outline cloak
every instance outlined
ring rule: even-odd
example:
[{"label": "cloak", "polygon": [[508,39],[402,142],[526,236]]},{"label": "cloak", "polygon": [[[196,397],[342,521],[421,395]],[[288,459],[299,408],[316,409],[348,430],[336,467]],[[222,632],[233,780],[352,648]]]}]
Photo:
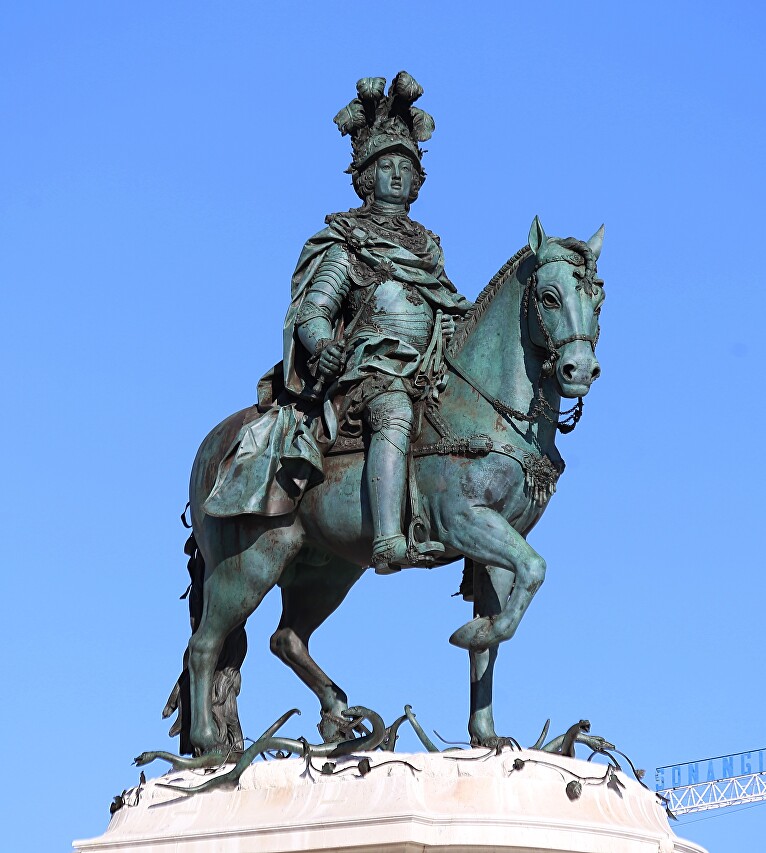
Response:
[{"label": "cloak", "polygon": [[[373,269],[386,261],[390,278],[416,288],[422,297],[435,308],[451,314],[463,314],[471,306],[458,292],[445,273],[443,253],[437,238],[425,229],[425,244],[422,250],[405,248],[398,242],[375,230],[367,215],[350,212],[329,215],[326,220],[327,227],[308,240],[304,246],[292,278],[291,303],[286,316],[283,332],[283,366],[284,387],[294,395],[306,399],[318,399],[313,389],[315,381],[307,366],[307,354],[300,344],[296,345],[295,320],[312,280],[328,249],[339,243],[349,248],[351,252]],[[343,318],[339,315],[333,331],[336,340],[341,339]]]},{"label": "cloak", "polygon": [[[259,419],[243,425],[220,465],[216,482],[203,508],[211,516],[232,516],[244,513],[279,515],[295,510],[310,480],[315,483],[324,479],[323,456],[313,425],[318,423],[323,402],[330,423],[335,420],[330,396],[337,391],[338,382],[329,389],[319,389],[308,364],[308,353],[297,340],[295,321],[312,281],[329,248],[340,243],[349,249],[350,258],[360,260],[373,270],[385,261],[387,277],[414,288],[433,308],[453,315],[466,313],[470,305],[445,275],[443,253],[435,235],[415,224],[420,240],[410,241],[408,248],[379,230],[366,215],[351,211],[327,216],[326,227],[308,240],[301,251],[291,283],[291,301],[283,328],[283,360],[263,376],[258,384]],[[391,366],[386,372],[407,376],[417,369],[419,354],[411,346],[389,335],[368,336],[364,343],[364,352],[373,354],[379,366],[386,358]],[[366,364],[361,350],[355,367],[359,376],[381,368]],[[344,319],[341,311],[332,330],[335,340],[342,340]],[[329,439],[334,439],[336,424],[331,424]]]}]

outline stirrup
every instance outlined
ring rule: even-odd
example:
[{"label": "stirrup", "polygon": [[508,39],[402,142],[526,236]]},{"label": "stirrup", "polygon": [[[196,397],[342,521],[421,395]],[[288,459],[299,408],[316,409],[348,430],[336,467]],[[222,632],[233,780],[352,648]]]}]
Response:
[{"label": "stirrup", "polygon": [[405,566],[425,567],[432,565],[439,556],[445,552],[444,544],[434,541],[414,542],[408,546],[407,540],[403,534],[396,534],[391,536],[379,537],[374,540],[372,559],[371,563],[377,574],[386,575],[398,572]]}]

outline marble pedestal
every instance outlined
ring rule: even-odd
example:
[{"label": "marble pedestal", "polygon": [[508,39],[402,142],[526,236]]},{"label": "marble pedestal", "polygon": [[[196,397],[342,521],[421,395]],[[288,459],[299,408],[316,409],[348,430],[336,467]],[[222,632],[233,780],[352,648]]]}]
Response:
[{"label": "marble pedestal", "polygon": [[[259,762],[246,770],[237,789],[185,796],[158,786],[157,782],[197,785],[203,777],[193,772],[170,773],[143,785],[137,805],[126,806],[116,812],[102,837],[74,842],[77,853],[300,853],[311,851],[411,853],[539,853],[706,853],[700,847],[675,837],[657,797],[621,772],[609,779],[607,766],[528,750],[488,755],[487,749],[433,754],[363,753],[336,763],[341,775],[321,775],[322,759],[315,761],[316,770],[308,771],[302,759]],[[582,793],[573,800],[567,792],[567,784],[576,781],[581,776]],[[358,761],[367,757],[372,769],[363,776]]]}]

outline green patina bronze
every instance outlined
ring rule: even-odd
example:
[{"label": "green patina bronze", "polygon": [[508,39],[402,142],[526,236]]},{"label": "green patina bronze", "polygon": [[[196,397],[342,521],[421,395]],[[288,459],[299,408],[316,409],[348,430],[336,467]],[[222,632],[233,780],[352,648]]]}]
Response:
[{"label": "green patina bronze", "polygon": [[[474,603],[474,619],[454,632],[449,642],[468,650],[471,660],[471,743],[497,745],[492,713],[492,679],[498,644],[512,637],[545,575],[545,562],[525,538],[542,515],[565,465],[554,443],[557,433],[572,430],[582,414],[582,399],[601,370],[595,356],[604,286],[595,274],[604,229],[588,240],[549,238],[535,217],[527,245],[505,264],[471,305],[447,278],[439,238],[408,216],[424,180],[419,143],[431,137],[433,118],[412,105],[423,92],[410,75],[400,71],[387,92],[382,77],[359,80],[356,97],[334,120],[353,141],[352,181],[363,206],[327,217],[325,228],[306,242],[292,280],[292,301],[285,321],[283,359],[259,382],[258,403],[226,419],[205,438],[193,465],[190,499],[193,534],[188,543],[192,631],[183,672],[164,711],[180,713],[171,733],[181,734],[181,752],[224,755],[244,750],[235,702],[246,648],[244,623],[275,584],[281,588],[284,612],[270,647],[317,695],[323,712],[319,730],[326,744],[348,737],[348,697],[308,654],[309,637],[340,604],[368,566],[385,575],[406,567],[437,566],[465,558],[462,594]],[[578,400],[562,413],[561,398]]]}]

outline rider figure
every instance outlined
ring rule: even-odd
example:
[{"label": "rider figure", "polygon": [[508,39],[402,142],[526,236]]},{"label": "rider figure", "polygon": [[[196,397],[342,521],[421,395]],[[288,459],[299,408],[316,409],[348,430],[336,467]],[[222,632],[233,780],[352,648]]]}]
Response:
[{"label": "rider figure", "polygon": [[328,227],[307,242],[293,280],[293,302],[285,324],[285,377],[287,389],[304,398],[326,393],[344,395],[344,412],[362,417],[370,431],[365,473],[371,509],[374,534],[372,565],[383,573],[444,551],[440,543],[420,542],[414,555],[401,528],[407,477],[407,461],[414,423],[413,400],[422,396],[428,357],[454,334],[455,320],[471,307],[446,276],[439,239],[407,215],[425,177],[418,142],[429,138],[434,125],[430,116],[411,106],[423,89],[405,72],[398,73],[385,97],[383,78],[365,78],[357,83],[358,96],[334,120],[343,134],[351,134],[354,155],[350,170],[355,190],[364,201],[363,207],[327,217]]}]

